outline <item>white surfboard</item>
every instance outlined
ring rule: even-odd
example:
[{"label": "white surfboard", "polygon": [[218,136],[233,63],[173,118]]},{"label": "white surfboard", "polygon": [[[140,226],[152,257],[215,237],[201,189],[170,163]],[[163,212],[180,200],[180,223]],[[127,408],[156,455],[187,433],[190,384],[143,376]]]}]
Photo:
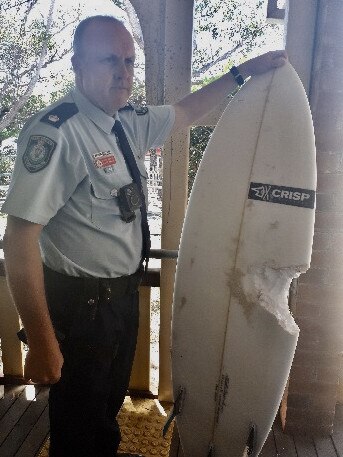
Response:
[{"label": "white surfboard", "polygon": [[292,66],[287,64],[281,68],[251,79],[240,91],[224,112],[210,140],[199,169],[191,195],[182,233],[175,285],[172,330],[172,365],[174,398],[181,400],[177,423],[185,457],[240,457],[244,455],[258,456],[274,420],[288,377],[297,342],[299,330],[288,309],[288,291],[292,279],[309,268],[314,227],[316,175],[314,135],[310,110],[304,89]]}]

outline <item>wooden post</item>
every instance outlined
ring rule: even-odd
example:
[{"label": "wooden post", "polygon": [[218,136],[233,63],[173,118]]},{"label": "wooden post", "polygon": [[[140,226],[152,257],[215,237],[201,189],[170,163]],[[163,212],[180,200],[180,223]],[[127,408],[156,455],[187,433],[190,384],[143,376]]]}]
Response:
[{"label": "wooden post", "polygon": [[140,287],[139,294],[139,305],[140,311],[139,330],[137,342],[137,347],[129,385],[129,390],[137,390],[146,392],[150,391],[150,309],[151,287]]},{"label": "wooden post", "polygon": [[[143,2],[139,0],[131,0],[141,24],[145,44],[146,66],[146,87],[148,102],[154,104],[173,103],[191,91],[191,81],[192,32],[193,24],[193,0],[147,0]],[[186,129],[173,137],[165,146],[163,154],[163,193],[162,216],[162,249],[178,249],[187,200],[187,190],[189,129]],[[165,401],[172,401],[170,350],[170,330],[175,268],[176,262],[172,260],[163,260],[161,272],[161,293],[160,298],[161,310],[160,343],[160,376],[159,399]]]},{"label": "wooden post", "polygon": [[[175,134],[165,146],[163,160],[163,191],[162,222],[162,249],[178,249],[187,201],[189,137],[189,128]],[[165,79],[165,89],[166,103],[172,103],[189,93],[191,89],[191,68],[193,17],[193,0],[167,0],[166,5],[166,34],[165,38],[166,48]],[[161,270],[161,320],[160,343],[160,374],[159,399],[165,401],[172,401],[170,346],[171,342],[171,314],[173,298],[175,262],[170,260],[163,260]]]}]

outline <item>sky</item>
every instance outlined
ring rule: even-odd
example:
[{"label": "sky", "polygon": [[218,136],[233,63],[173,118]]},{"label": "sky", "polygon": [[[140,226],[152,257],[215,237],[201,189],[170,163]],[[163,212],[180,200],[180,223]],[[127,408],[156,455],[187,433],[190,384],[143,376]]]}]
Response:
[{"label": "sky", "polygon": [[[73,10],[79,3],[83,9],[83,13],[81,18],[96,14],[113,14],[119,17],[121,14],[121,10],[114,5],[110,0],[83,0],[75,1],[71,2],[70,0],[55,0],[55,11],[62,7],[66,11]],[[39,0],[38,4],[40,5],[41,10],[47,10],[50,3],[50,0]],[[123,16],[122,19],[126,19]]]}]

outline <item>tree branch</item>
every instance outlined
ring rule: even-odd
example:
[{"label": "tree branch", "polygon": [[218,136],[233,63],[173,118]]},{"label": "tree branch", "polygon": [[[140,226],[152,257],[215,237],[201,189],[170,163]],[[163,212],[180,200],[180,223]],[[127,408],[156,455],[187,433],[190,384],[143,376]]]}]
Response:
[{"label": "tree branch", "polygon": [[244,45],[243,41],[239,41],[234,48],[233,48],[217,58],[213,61],[207,63],[201,67],[195,70],[193,70],[192,75],[195,79],[220,62],[226,60],[240,48]]},{"label": "tree branch", "polygon": [[28,6],[27,7],[27,11],[31,11],[32,9],[38,1],[39,0],[21,0],[23,1],[18,1],[11,5],[9,0],[2,7],[0,4],[0,12],[3,8],[4,11],[7,11],[14,8],[19,8],[24,5]]},{"label": "tree branch", "polygon": [[0,132],[9,126],[16,116],[18,112],[25,104],[31,95],[40,75],[40,72],[44,63],[47,53],[48,38],[52,23],[55,0],[51,0],[48,14],[47,18],[46,29],[46,37],[43,43],[40,55],[35,73],[31,79],[24,94],[15,101],[10,110],[8,114],[3,117],[0,122]]}]

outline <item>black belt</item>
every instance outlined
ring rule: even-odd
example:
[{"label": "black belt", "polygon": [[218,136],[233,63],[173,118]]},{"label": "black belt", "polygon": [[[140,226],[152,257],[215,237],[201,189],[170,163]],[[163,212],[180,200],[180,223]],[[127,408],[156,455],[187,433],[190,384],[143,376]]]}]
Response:
[{"label": "black belt", "polygon": [[46,284],[61,284],[61,287],[68,289],[69,287],[74,290],[77,289],[82,293],[87,301],[91,300],[100,301],[104,299],[117,299],[127,294],[135,293],[139,289],[143,274],[143,267],[139,268],[134,274],[113,278],[81,277],[66,275],[53,270],[44,265],[44,277]]},{"label": "black belt", "polygon": [[[61,288],[64,292],[73,294],[78,293],[83,296],[85,303],[92,306],[94,313],[94,317],[99,304],[103,304],[112,300],[119,299],[125,295],[132,294],[138,291],[144,271],[142,266],[134,274],[115,278],[78,277],[63,274],[55,271],[43,264],[45,286],[57,289]],[[25,330],[21,329],[17,334],[21,341],[27,344],[27,338]],[[55,329],[56,336],[59,341],[63,341],[65,336]]]}]

